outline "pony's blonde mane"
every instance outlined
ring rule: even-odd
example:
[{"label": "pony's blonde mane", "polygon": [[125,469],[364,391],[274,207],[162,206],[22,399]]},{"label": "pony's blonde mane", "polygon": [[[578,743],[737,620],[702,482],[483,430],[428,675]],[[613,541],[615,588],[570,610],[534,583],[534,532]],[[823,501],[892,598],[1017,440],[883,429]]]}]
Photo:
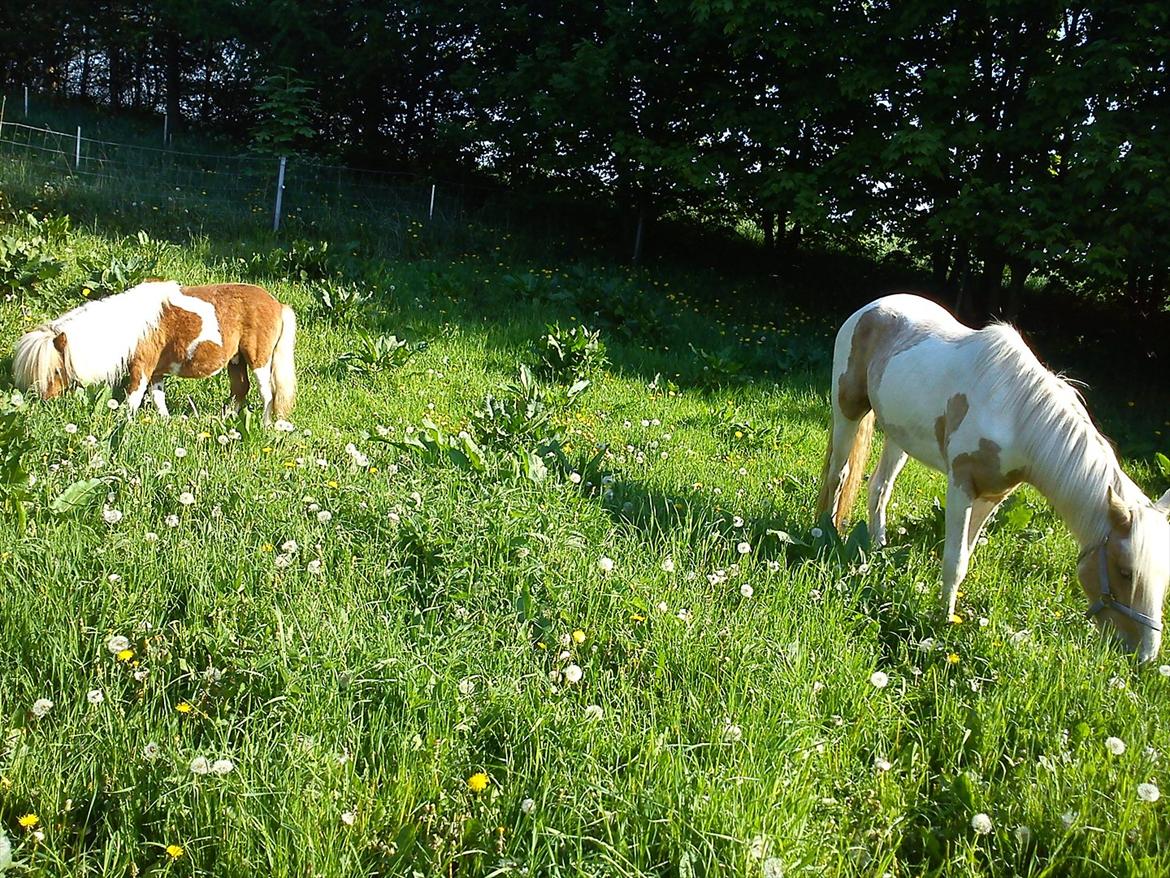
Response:
[{"label": "pony's blonde mane", "polygon": [[164,304],[171,296],[180,294],[179,284],[172,282],[147,282],[116,295],[87,303],[64,314],[47,325],[54,333],[66,333],[65,362],[68,378],[81,384],[114,383],[124,376],[128,363],[143,337],[158,326]]},{"label": "pony's blonde mane", "polygon": [[33,389],[42,396],[46,393],[54,372],[61,363],[61,356],[54,346],[55,333],[48,324],[44,324],[24,334],[17,342],[15,347],[12,367],[14,384],[21,389]]},{"label": "pony's blonde mane", "polygon": [[977,340],[985,347],[985,355],[978,358],[973,384],[987,389],[988,398],[995,401],[1016,426],[1020,450],[1028,461],[1028,479],[1048,498],[1082,545],[1102,541],[1110,530],[1105,510],[1106,489],[1110,486],[1130,504],[1146,499],[1121,469],[1114,449],[1093,424],[1079,392],[1065,379],[1045,368],[1013,327],[997,322],[970,336],[971,343]]}]

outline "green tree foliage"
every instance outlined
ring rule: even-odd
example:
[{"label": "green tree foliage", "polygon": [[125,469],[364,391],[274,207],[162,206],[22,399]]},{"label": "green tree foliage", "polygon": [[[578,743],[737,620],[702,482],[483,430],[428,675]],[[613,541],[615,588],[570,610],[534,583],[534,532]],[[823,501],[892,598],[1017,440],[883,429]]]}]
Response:
[{"label": "green tree foliage", "polygon": [[315,148],[354,163],[494,181],[536,193],[547,191],[617,207],[642,237],[657,216],[672,215],[730,225],[753,219],[769,244],[789,252],[807,243],[848,243],[873,234],[895,235],[971,315],[1015,311],[1029,277],[1094,296],[1117,298],[1146,313],[1161,311],[1167,302],[1170,151],[1166,58],[1170,56],[1170,7],[1163,3],[993,1],[978,3],[775,0],[567,0],[507,0],[494,4],[380,4],[362,0],[214,0],[195,8],[170,1],[84,0],[73,5],[52,0],[28,9],[0,8],[0,31],[22,34],[0,46],[0,84],[76,93],[111,104],[160,110],[217,124],[275,151],[304,147],[311,129]]}]

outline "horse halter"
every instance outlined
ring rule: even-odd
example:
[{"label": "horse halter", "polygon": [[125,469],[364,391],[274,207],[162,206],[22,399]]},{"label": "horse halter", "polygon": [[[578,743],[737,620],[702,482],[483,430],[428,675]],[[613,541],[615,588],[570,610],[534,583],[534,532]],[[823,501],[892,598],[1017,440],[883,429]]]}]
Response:
[{"label": "horse halter", "polygon": [[1111,593],[1107,558],[1108,535],[1101,543],[1082,551],[1078,557],[1078,564],[1093,551],[1100,551],[1100,574],[1101,590],[1099,596],[1085,613],[1086,618],[1092,618],[1107,608],[1127,617],[1156,632],[1161,632],[1163,627],[1161,622],[1116,600]]}]

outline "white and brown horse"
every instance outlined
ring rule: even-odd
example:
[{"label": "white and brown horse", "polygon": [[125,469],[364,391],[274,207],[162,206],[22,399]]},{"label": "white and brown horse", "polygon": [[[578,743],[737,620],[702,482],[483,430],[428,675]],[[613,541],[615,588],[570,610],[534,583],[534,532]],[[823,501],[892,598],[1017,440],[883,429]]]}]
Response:
[{"label": "white and brown horse", "polygon": [[817,513],[831,512],[837,527],[849,515],[868,459],[875,419],[886,441],[868,490],[869,524],[876,544],[884,544],[886,508],[896,476],[910,455],[947,476],[945,547],[943,557],[943,599],[948,617],[954,616],[957,593],[982,527],[993,510],[1023,481],[1034,485],[1051,503],[1080,545],[1077,574],[1091,605],[1088,613],[1101,625],[1107,620],[1144,662],[1154,659],[1160,646],[1163,600],[1170,577],[1170,491],[1154,504],[1122,470],[1113,449],[1092,423],[1077,393],[1064,381],[1044,368],[1014,329],[998,323],[977,331],[958,323],[946,310],[921,297],[903,294],[880,299],[852,314],[838,332],[834,352],[831,401],[833,422]]},{"label": "white and brown horse", "polygon": [[126,377],[127,409],[132,416],[141,405],[148,387],[160,415],[168,415],[162,380],[169,374],[187,378],[207,378],[227,367],[235,409],[243,407],[249,387],[248,368],[255,374],[264,406],[264,420],[287,417],[293,405],[296,387],[294,355],[296,316],[261,287],[244,284],[217,284],[187,287],[174,282],[150,281],[119,294],[89,302],[21,336],[15,348],[13,371],[16,385],[34,390],[44,398],[54,398],[72,384],[111,383]]}]

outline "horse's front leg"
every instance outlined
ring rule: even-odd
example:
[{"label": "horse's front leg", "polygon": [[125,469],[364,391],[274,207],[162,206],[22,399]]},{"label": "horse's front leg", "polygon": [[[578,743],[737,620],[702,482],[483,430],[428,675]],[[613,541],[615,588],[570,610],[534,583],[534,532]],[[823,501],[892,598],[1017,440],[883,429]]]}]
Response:
[{"label": "horse's front leg", "polygon": [[165,418],[169,417],[169,411],[166,403],[163,379],[160,377],[152,381],[150,385],[150,390],[154,404],[160,416]]},{"label": "horse's front leg", "polygon": [[132,363],[128,371],[128,376],[126,384],[126,410],[128,418],[133,418],[141,406],[148,387],[150,372],[137,363]]},{"label": "horse's front leg", "polygon": [[955,615],[958,590],[967,573],[970,554],[968,534],[975,501],[964,487],[951,480],[948,484],[946,500],[946,529],[943,559],[943,599],[948,621]]}]

